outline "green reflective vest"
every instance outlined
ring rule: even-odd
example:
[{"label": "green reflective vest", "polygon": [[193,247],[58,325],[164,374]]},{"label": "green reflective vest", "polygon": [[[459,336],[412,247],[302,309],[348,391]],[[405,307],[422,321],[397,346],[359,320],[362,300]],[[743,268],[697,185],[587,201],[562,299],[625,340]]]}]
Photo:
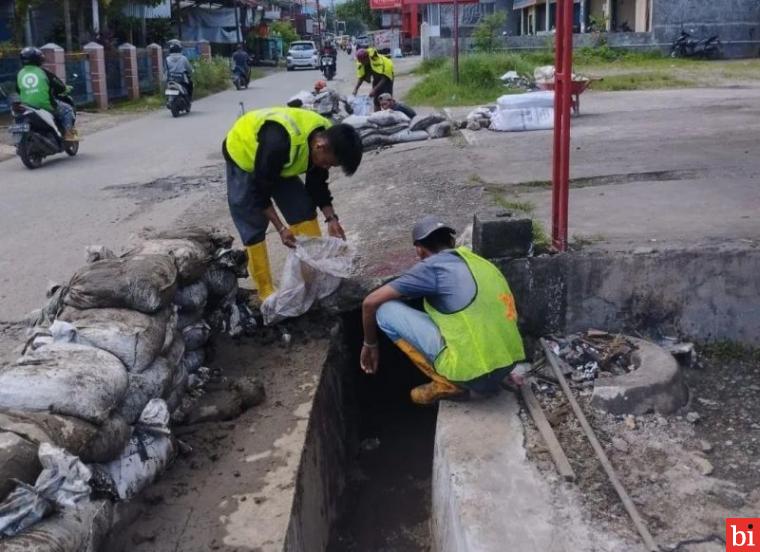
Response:
[{"label": "green reflective vest", "polygon": [[[392,81],[394,80],[394,68],[393,63],[390,58],[378,53],[375,48],[368,48],[367,51],[370,61],[370,67],[373,73],[384,76],[385,77]],[[358,79],[367,79],[366,70],[365,65],[357,61],[356,73]]]},{"label": "green reflective vest", "polygon": [[506,279],[496,266],[463,246],[455,251],[466,263],[476,283],[476,294],[470,305],[455,313],[447,314],[439,312],[426,301],[424,307],[441,332],[445,343],[444,349],[440,352],[434,363],[436,371],[451,381],[466,382],[525,359],[522,341],[517,325],[517,314],[514,299]]},{"label": "green reflective vest", "polygon": [[37,66],[31,65],[26,65],[18,72],[17,79],[17,85],[20,92],[20,96],[21,102],[37,109],[44,109],[52,112],[54,109],[50,97],[50,87],[48,78],[43,69]]},{"label": "green reflective vest", "polygon": [[290,136],[290,153],[289,160],[281,172],[281,176],[286,177],[296,176],[306,173],[309,165],[310,153],[308,138],[315,130],[328,128],[333,125],[329,120],[312,111],[296,108],[278,107],[251,111],[239,118],[228,133],[226,139],[226,147],[229,155],[239,168],[247,172],[253,171],[258,145],[258,133],[264,123],[269,122],[274,122],[283,126]]}]

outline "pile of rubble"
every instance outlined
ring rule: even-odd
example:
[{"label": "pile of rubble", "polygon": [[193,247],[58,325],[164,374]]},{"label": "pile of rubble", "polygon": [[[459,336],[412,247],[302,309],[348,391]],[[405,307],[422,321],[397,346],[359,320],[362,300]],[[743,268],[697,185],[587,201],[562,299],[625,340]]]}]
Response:
[{"label": "pile of rubble", "polygon": [[391,110],[382,110],[366,116],[354,115],[345,118],[342,122],[350,125],[357,129],[360,135],[365,149],[370,149],[393,144],[425,140],[445,137],[451,134],[452,126],[444,116],[434,113],[422,115],[418,115],[412,119],[403,113]]},{"label": "pile of rubble", "polygon": [[[88,248],[88,261],[66,285],[52,287],[48,304],[34,315],[35,323],[18,362],[0,368],[0,507],[0,530],[3,550],[95,550],[112,525],[114,503],[132,499],[164,471],[182,446],[172,435],[169,424],[199,421],[198,408],[207,386],[213,389],[223,379],[220,373],[212,373],[205,365],[212,335],[225,331],[235,335],[256,330],[256,320],[238,296],[238,277],[246,276],[246,252],[231,249],[233,237],[214,230],[186,229],[149,235],[135,249],[119,257],[104,247]],[[263,388],[251,383],[234,386],[239,412],[263,399]]]}]

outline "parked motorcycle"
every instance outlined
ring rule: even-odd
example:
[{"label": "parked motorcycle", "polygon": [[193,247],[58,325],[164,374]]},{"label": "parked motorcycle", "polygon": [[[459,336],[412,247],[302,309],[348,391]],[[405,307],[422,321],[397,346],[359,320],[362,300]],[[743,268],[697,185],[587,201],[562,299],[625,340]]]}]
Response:
[{"label": "parked motorcycle", "polygon": [[[16,152],[25,166],[30,169],[35,169],[40,167],[44,158],[48,156],[64,152],[73,157],[78,153],[79,141],[65,141],[63,128],[59,126],[53,115],[44,109],[37,109],[22,103],[15,97],[10,99],[13,122],[8,128],[16,148]],[[76,112],[73,99],[69,94],[70,86],[66,95],[57,96],[55,100],[67,103],[74,108],[74,116],[76,119]]]},{"label": "parked motorcycle", "polygon": [[186,82],[186,76],[183,74],[170,74],[165,90],[166,106],[171,112],[173,117],[178,117],[182,112],[189,113],[191,110],[191,101]]},{"label": "parked motorcycle", "polygon": [[714,59],[722,57],[722,45],[718,35],[713,35],[707,38],[701,39],[696,39],[689,33],[682,29],[680,34],[674,41],[671,48],[671,58],[681,57],[686,58],[693,57]]},{"label": "parked motorcycle", "polygon": [[335,56],[328,54],[321,56],[320,63],[321,69],[325,79],[329,81],[333,79],[335,75],[336,71],[336,67]]}]

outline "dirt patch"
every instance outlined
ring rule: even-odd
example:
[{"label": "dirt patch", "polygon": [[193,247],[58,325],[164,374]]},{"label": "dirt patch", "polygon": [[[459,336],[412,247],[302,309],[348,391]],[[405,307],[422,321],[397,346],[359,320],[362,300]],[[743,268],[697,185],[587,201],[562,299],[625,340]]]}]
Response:
[{"label": "dirt patch", "polygon": [[[699,368],[686,369],[686,377],[692,393],[691,404],[679,415],[666,418],[660,415],[617,417],[590,408],[591,389],[580,391],[576,396],[624,485],[638,507],[657,543],[669,550],[694,551],[724,550],[725,517],[753,517],[760,507],[760,463],[757,459],[760,448],[760,403],[756,400],[760,361],[751,357],[727,361],[713,356],[703,358]],[[562,395],[552,397],[539,393],[539,398],[574,469],[578,480],[575,488],[584,507],[584,516],[589,523],[618,535],[631,543],[633,550],[639,541],[632,524]],[[541,439],[524,410],[521,415],[527,427],[526,444],[529,455],[551,479],[555,469]]]},{"label": "dirt patch", "polygon": [[116,197],[133,199],[139,207],[158,202],[166,201],[177,198],[187,193],[206,190],[210,192],[221,187],[224,182],[223,166],[215,165],[202,168],[196,176],[171,176],[140,184],[132,183],[124,185],[108,186],[102,189]]}]

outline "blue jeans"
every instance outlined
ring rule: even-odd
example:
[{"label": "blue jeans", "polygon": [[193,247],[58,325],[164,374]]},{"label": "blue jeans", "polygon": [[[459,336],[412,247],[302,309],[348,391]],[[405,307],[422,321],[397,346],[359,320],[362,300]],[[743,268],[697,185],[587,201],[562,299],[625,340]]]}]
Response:
[{"label": "blue jeans", "polygon": [[[445,341],[437,326],[429,315],[419,310],[413,308],[400,301],[390,301],[381,305],[377,312],[376,318],[379,328],[395,343],[400,340],[406,341],[428,360],[429,364],[433,366],[436,359],[445,346]],[[500,368],[470,381],[454,383],[483,395],[499,393],[501,381],[512,371],[512,366]]]},{"label": "blue jeans", "polygon": [[68,104],[59,100],[57,103],[56,108],[53,114],[58,120],[65,132],[73,129],[75,122],[75,116],[74,109]]}]

